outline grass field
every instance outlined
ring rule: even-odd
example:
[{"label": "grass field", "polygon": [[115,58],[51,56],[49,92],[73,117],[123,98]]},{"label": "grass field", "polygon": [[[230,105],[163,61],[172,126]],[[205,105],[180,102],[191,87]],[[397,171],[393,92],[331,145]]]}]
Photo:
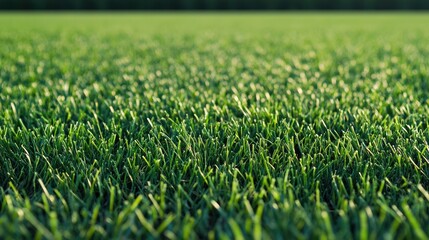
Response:
[{"label": "grass field", "polygon": [[61,13],[0,13],[0,239],[42,238],[47,239],[207,238],[304,239],[429,239],[429,48],[428,13],[268,13],[262,14],[174,13]]}]

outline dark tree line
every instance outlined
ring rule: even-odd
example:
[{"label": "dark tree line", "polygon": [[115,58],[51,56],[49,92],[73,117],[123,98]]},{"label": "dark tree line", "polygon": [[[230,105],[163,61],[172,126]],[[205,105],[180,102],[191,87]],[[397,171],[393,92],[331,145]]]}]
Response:
[{"label": "dark tree line", "polygon": [[118,9],[131,10],[135,9],[160,10],[217,10],[228,9],[245,10],[260,9],[264,10],[287,9],[334,9],[365,9],[369,10],[386,9],[429,9],[429,0],[0,0],[0,9],[48,9]]}]

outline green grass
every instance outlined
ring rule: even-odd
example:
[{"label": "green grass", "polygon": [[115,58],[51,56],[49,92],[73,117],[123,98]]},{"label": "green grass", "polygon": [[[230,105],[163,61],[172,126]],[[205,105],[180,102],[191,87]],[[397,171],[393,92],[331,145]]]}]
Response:
[{"label": "green grass", "polygon": [[428,13],[335,13],[197,14],[148,13],[60,14],[44,13],[32,14],[0,13],[0,239],[40,238],[45,239],[209,238],[264,239],[296,238],[347,239],[427,239],[429,235],[429,68],[428,64],[429,48]]}]

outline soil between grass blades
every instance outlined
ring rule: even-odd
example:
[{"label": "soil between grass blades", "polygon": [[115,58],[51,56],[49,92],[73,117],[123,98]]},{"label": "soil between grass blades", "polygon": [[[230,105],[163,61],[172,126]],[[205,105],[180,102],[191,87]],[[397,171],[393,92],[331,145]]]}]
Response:
[{"label": "soil between grass blades", "polygon": [[294,238],[427,239],[429,235],[429,155],[428,106],[429,78],[427,58],[429,51],[427,24],[429,17],[426,13],[267,13],[263,14],[171,13],[76,13],[1,13],[0,21],[0,239],[40,238],[50,239],[153,238]]}]

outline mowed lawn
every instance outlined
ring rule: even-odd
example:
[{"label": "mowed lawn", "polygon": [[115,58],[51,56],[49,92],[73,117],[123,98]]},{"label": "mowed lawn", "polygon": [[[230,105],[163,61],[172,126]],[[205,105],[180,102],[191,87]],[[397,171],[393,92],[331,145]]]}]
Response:
[{"label": "mowed lawn", "polygon": [[427,239],[429,235],[429,14],[423,13],[159,13],[4,13],[0,14],[0,239],[129,239],[141,238],[186,239],[191,238],[214,239],[305,239],[309,238],[332,239]]}]

